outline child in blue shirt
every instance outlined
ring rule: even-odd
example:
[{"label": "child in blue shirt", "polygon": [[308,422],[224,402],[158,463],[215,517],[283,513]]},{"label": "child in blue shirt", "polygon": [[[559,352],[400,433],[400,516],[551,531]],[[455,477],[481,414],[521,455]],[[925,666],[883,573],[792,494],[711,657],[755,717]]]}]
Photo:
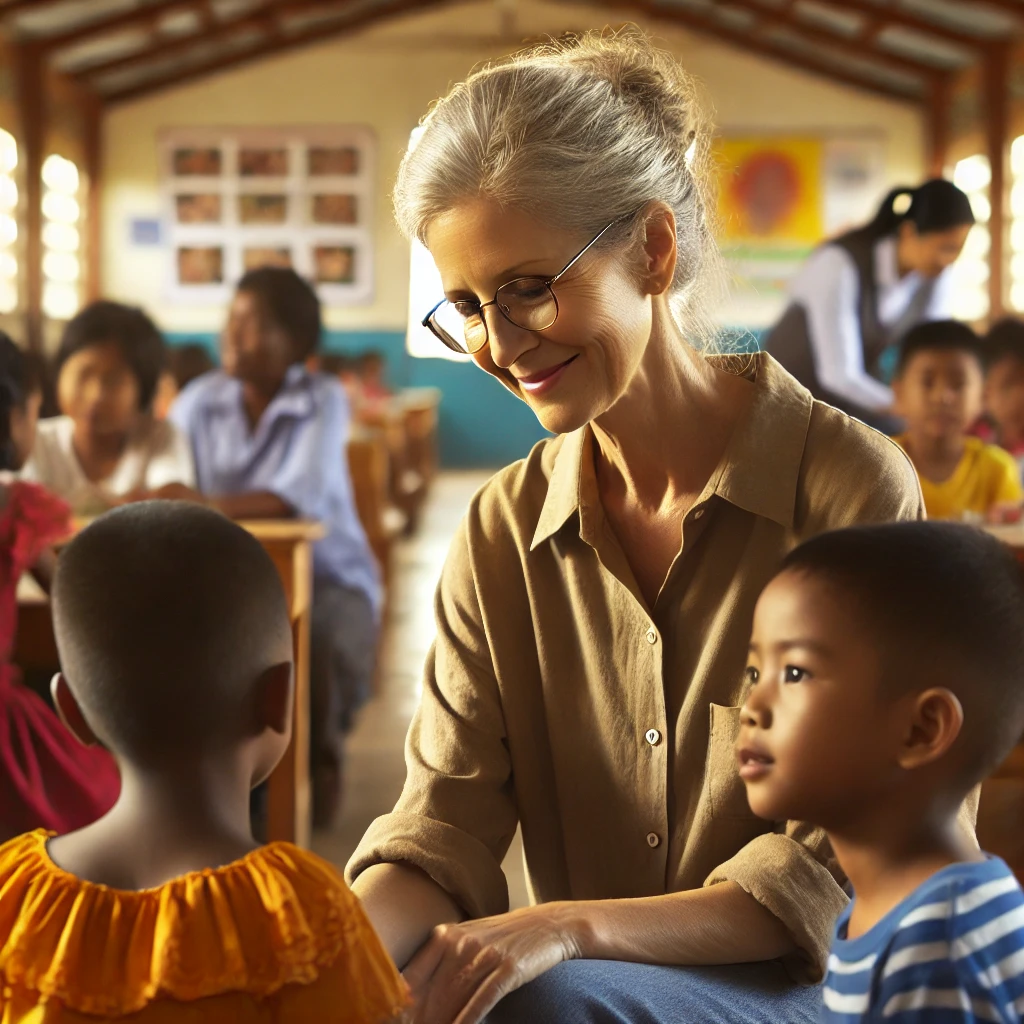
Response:
[{"label": "child in blue shirt", "polygon": [[[382,596],[378,569],[357,513],[345,455],[350,422],[348,402],[341,386],[333,377],[308,372],[304,364],[318,346],[321,333],[320,305],[313,288],[290,269],[266,267],[248,272],[239,283],[221,340],[222,371],[206,374],[186,387],[173,406],[169,418],[189,437],[195,461],[197,486],[211,505],[235,519],[301,517],[320,521],[328,530],[325,538],[314,545],[314,592],[311,629],[311,746],[314,825],[329,825],[337,809],[341,785],[341,740],[371,688]],[[191,497],[164,491],[162,497]]]},{"label": "child in blue shirt", "polygon": [[857,528],[818,536],[795,550],[763,593],[756,609],[736,753],[752,810],[768,820],[803,820],[825,828],[854,896],[840,918],[823,988],[823,1023],[884,1022],[895,1024],[948,1024],[979,1021],[1019,1022],[1024,1011],[1024,893],[1004,861],[982,854],[962,813],[976,786],[1007,757],[1024,732],[1024,577],[1012,554],[994,539],[965,525],[931,522]]}]

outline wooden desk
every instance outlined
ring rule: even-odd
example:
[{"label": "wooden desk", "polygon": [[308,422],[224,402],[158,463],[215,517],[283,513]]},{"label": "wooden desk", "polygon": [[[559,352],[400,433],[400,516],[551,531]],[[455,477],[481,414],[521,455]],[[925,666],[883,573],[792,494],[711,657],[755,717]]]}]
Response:
[{"label": "wooden desk", "polygon": [[[311,544],[325,534],[320,523],[296,520],[241,521],[242,526],[258,539],[275,564],[284,586],[292,623],[295,657],[295,704],[293,736],[287,751],[268,781],[268,840],[288,840],[308,847],[310,836],[309,727],[310,699],[309,681],[310,629],[313,573]],[[19,599],[19,622],[13,660],[24,669],[52,669],[58,662],[49,604],[43,596]],[[76,528],[82,528],[88,521],[76,521]]]},{"label": "wooden desk", "polygon": [[[999,855],[1006,861],[1020,880],[1024,882],[1024,760],[1024,737],[1007,760],[983,785],[978,824],[978,835],[982,848]],[[1024,523],[1011,525],[986,527],[988,532],[1008,545],[1024,568]]]}]

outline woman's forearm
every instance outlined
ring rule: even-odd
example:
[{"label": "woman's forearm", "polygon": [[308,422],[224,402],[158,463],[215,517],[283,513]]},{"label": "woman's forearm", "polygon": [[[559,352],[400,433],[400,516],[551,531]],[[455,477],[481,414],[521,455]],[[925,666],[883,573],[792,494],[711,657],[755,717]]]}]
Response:
[{"label": "woman's forearm", "polygon": [[448,894],[420,869],[404,864],[384,864],[370,867],[359,875],[352,887],[391,958],[402,969],[438,925],[461,921],[464,915]]},{"label": "woman's forearm", "polygon": [[581,957],[667,965],[711,965],[772,960],[794,951],[795,943],[780,921],[733,881],[714,886],[655,897],[585,902],[578,905],[575,925]]}]

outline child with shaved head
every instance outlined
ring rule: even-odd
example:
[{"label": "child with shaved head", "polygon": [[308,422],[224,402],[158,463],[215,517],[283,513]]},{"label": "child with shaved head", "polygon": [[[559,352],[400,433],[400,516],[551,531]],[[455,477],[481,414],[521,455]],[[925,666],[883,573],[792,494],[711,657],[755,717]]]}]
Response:
[{"label": "child with shaved head", "polygon": [[960,525],[932,522],[863,527],[821,535],[791,552],[756,606],[737,754],[751,809],[764,819],[808,821],[825,829],[855,894],[838,923],[824,987],[825,1024],[884,1021],[894,1024],[1019,1024],[1024,1008],[1024,894],[1005,862],[981,853],[958,817],[974,788],[1001,763],[1024,735],[1024,577],[1012,554],[988,534]]},{"label": "child with shaved head", "polygon": [[287,843],[256,844],[249,823],[249,793],[272,772],[291,739],[292,639],[284,592],[271,560],[251,535],[215,512],[184,503],[148,502],[113,511],[84,530],[60,556],[53,592],[54,622],[63,671],[53,680],[54,701],[70,728],[86,743],[101,743],[113,752],[122,775],[122,796],[105,818],[59,838],[41,831],[24,835],[0,848],[0,1020],[66,1024],[129,1019],[134,1024],[172,1022],[336,1022],[378,1024],[398,1016],[405,1002],[404,987],[355,900],[331,865]]}]

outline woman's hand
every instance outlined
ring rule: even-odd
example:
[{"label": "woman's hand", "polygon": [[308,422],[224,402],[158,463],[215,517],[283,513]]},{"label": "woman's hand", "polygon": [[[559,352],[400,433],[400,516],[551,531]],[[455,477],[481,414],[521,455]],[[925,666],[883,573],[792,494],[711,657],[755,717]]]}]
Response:
[{"label": "woman's hand", "polygon": [[562,902],[530,907],[499,916],[437,927],[403,972],[414,998],[413,1024],[477,1024],[503,997],[562,962],[580,957],[583,924],[582,903]]}]

